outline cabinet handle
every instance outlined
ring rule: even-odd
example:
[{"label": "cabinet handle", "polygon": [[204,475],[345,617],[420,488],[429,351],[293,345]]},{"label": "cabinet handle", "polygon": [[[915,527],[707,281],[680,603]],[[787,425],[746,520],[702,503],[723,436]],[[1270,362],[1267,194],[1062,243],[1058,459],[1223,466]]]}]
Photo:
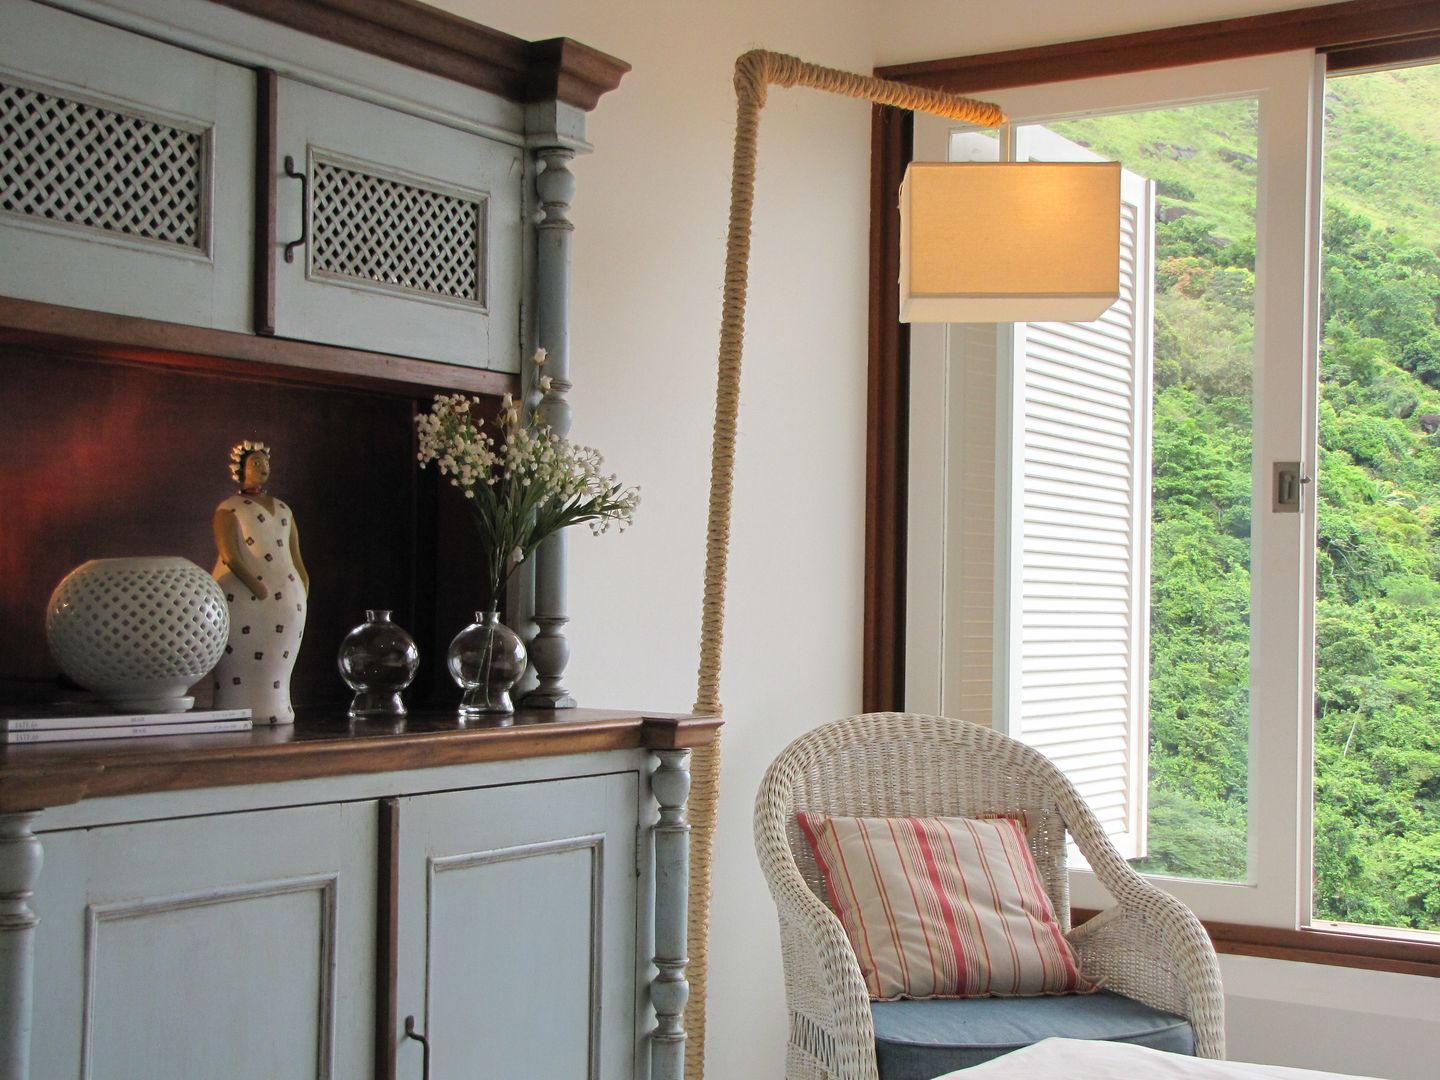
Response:
[{"label": "cabinet handle", "polygon": [[287,154],[284,160],[284,176],[301,181],[301,234],[299,238],[286,243],[284,247],[284,258],[287,263],[294,261],[294,250],[305,245],[309,237],[309,181],[306,173],[295,169],[293,156]]},{"label": "cabinet handle", "polygon": [[419,1042],[422,1048],[422,1080],[430,1080],[430,1044],[428,1038],[415,1030],[415,1017],[411,1015],[405,1018],[405,1036]]}]

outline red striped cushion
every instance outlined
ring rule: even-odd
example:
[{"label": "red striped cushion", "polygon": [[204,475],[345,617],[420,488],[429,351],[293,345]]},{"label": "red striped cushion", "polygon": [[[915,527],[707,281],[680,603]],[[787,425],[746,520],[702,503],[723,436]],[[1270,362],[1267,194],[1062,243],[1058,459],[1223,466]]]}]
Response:
[{"label": "red striped cushion", "polygon": [[1097,987],[1082,976],[1075,955],[1063,935],[1028,848],[1023,825],[1014,819],[828,817],[801,813],[797,817],[823,874],[833,911],[839,916],[858,960],[872,999],[952,997],[1030,996],[1094,991]]}]

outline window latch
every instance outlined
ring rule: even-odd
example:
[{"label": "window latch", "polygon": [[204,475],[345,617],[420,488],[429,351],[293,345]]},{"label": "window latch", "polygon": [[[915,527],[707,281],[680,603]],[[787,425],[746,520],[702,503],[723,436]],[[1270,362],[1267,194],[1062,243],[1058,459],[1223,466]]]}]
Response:
[{"label": "window latch", "polygon": [[1301,462],[1276,462],[1273,468],[1273,490],[1272,511],[1278,513],[1300,513],[1302,500],[1302,486],[1311,483],[1312,478],[1304,475]]}]

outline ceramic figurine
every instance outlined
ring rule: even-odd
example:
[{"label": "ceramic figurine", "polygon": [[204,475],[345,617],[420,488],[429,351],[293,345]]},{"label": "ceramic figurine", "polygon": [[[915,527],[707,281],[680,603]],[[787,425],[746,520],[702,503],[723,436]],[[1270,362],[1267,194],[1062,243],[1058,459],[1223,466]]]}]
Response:
[{"label": "ceramic figurine", "polygon": [[294,712],[290,697],[290,679],[302,639],[307,610],[309,578],[302,559],[296,522],[288,505],[265,490],[271,471],[270,450],[264,443],[243,440],[230,451],[230,471],[240,490],[218,505],[212,522],[218,558],[212,575],[225,593],[230,621],[228,643],[214,675],[215,708],[250,707],[255,725],[294,723]]}]

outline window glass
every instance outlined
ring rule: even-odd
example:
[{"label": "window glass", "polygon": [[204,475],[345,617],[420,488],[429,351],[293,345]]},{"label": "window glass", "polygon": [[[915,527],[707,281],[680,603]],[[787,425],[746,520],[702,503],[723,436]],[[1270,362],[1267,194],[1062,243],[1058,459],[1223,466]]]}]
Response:
[{"label": "window glass", "polygon": [[1440,322],[1440,64],[1328,79],[1326,101],[1318,492],[1313,912],[1315,919],[1440,930]]},{"label": "window glass", "polygon": [[[1148,818],[1137,866],[1150,873],[1235,882],[1247,879],[1247,815],[1249,772],[1252,447],[1256,245],[1257,103],[1248,99],[1051,122],[1049,130],[1153,182],[1153,371],[1150,388],[1149,529],[1148,636]],[[1137,680],[1134,691],[1144,693],[1145,680]]]}]

